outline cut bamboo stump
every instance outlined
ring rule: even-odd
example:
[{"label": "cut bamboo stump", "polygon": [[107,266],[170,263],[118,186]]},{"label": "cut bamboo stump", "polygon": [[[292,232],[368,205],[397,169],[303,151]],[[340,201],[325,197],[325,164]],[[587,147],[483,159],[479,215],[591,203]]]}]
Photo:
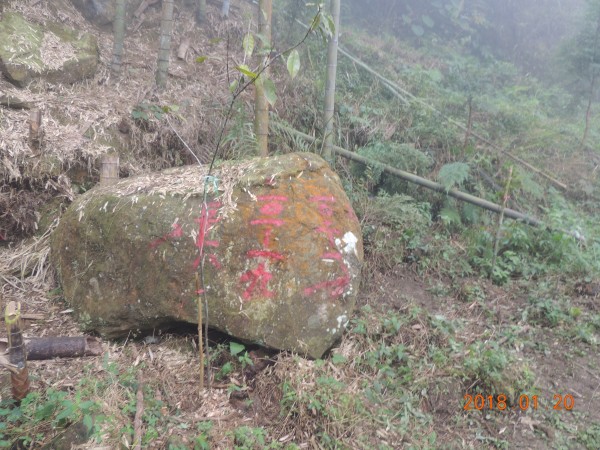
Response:
[{"label": "cut bamboo stump", "polygon": [[100,179],[100,183],[104,185],[115,184],[119,179],[119,155],[115,153],[111,153],[103,156],[101,162]]},{"label": "cut bamboo stump", "polygon": [[39,154],[41,147],[43,134],[42,125],[42,113],[39,109],[35,109],[30,112],[29,127],[29,136],[28,143],[34,154]]},{"label": "cut bamboo stump", "polygon": [[26,360],[26,352],[21,330],[20,305],[13,301],[6,306],[5,313],[5,321],[7,328],[9,350],[9,362],[17,367],[15,371],[11,371],[11,385],[13,398],[17,401],[24,399],[29,392],[30,388]]}]

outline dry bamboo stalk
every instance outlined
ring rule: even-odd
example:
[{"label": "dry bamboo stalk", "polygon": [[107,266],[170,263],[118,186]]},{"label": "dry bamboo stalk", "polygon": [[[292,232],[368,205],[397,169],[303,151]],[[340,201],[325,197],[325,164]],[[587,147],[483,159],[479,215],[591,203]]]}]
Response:
[{"label": "dry bamboo stalk", "polygon": [[20,313],[20,304],[12,301],[5,307],[5,321],[7,329],[9,348],[9,360],[10,364],[17,366],[17,370],[11,371],[11,385],[13,398],[17,401],[24,399],[28,394],[30,389],[25,348],[22,335]]}]

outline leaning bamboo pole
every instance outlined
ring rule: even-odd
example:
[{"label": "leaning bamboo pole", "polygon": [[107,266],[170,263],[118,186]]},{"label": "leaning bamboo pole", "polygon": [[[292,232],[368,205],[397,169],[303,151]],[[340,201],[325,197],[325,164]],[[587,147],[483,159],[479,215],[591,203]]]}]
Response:
[{"label": "leaning bamboo pole", "polygon": [[[432,181],[365,157],[337,146],[333,146],[332,150],[339,155],[348,159],[367,165],[376,165],[386,173],[435,191],[447,194],[449,196],[499,214],[504,210],[502,206],[467,193],[453,189],[448,189],[442,185]],[[530,225],[543,227],[545,225],[541,221],[533,217],[505,207],[503,216],[518,220]],[[296,136],[312,143],[317,142],[317,138],[288,127],[278,124],[281,129],[288,133]]]}]

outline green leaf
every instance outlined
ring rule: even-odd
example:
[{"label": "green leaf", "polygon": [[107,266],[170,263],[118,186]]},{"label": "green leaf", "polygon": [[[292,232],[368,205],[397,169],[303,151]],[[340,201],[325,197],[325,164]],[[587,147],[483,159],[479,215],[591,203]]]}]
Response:
[{"label": "green leaf", "polygon": [[244,52],[246,56],[247,57],[251,57],[253,53],[255,45],[255,40],[252,34],[248,33],[243,39],[242,45],[243,45]]},{"label": "green leaf", "polygon": [[457,225],[461,225],[461,219],[460,214],[457,209],[451,206],[443,208],[440,212],[440,217],[443,223],[448,226]]},{"label": "green leaf", "polygon": [[261,45],[264,47],[270,47],[271,44],[269,38],[265,35],[261,33],[258,33],[254,36],[257,38],[261,41]]},{"label": "green leaf", "polygon": [[236,342],[230,341],[230,352],[232,356],[234,356],[240,353],[245,350],[245,346],[242,344]]},{"label": "green leaf", "polygon": [[300,60],[299,53],[296,49],[292,50],[288,56],[287,63],[287,68],[290,75],[292,79],[296,77],[299,71],[300,67]]},{"label": "green leaf", "polygon": [[266,99],[268,103],[273,107],[277,99],[276,90],[275,86],[272,80],[266,78],[263,80],[264,94]]},{"label": "green leaf", "polygon": [[256,79],[258,75],[255,72],[251,71],[247,65],[239,65],[235,67],[238,71],[252,79]]},{"label": "green leaf", "polygon": [[423,23],[428,27],[431,28],[433,28],[435,24],[434,20],[429,16],[427,15],[423,15],[422,18]]},{"label": "green leaf", "polygon": [[321,22],[321,14],[317,14],[313,19],[313,20],[310,26],[310,31],[314,31],[318,29]]},{"label": "green leaf", "polygon": [[87,414],[85,414],[83,418],[83,424],[86,428],[88,430],[92,430],[93,426],[93,419],[91,415]]},{"label": "green leaf", "polygon": [[239,81],[237,79],[232,81],[229,87],[230,92],[233,93],[236,91],[239,85]]},{"label": "green leaf", "polygon": [[333,355],[331,359],[333,363],[334,364],[336,365],[345,363],[346,361],[347,363],[347,359],[345,356],[336,353],[336,354]]},{"label": "green leaf", "polygon": [[424,35],[425,31],[420,25],[415,25],[414,23],[411,27],[411,28],[413,32],[416,36],[421,37]]},{"label": "green leaf", "polygon": [[451,189],[455,186],[460,185],[469,179],[469,174],[470,168],[468,164],[460,162],[454,162],[456,163],[445,164],[441,169],[438,175],[438,180],[447,190]]},{"label": "green leaf", "polygon": [[196,64],[197,63],[202,63],[206,61],[208,57],[206,56],[200,56],[195,59]]}]

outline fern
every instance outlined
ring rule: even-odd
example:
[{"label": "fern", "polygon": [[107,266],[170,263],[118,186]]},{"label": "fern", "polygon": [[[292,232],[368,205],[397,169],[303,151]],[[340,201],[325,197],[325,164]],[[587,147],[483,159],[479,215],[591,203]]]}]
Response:
[{"label": "fern", "polygon": [[454,162],[456,163],[445,164],[441,169],[438,175],[438,181],[443,185],[446,190],[449,190],[456,186],[462,186],[464,182],[468,181],[470,177],[470,167],[468,164],[460,162]]}]

